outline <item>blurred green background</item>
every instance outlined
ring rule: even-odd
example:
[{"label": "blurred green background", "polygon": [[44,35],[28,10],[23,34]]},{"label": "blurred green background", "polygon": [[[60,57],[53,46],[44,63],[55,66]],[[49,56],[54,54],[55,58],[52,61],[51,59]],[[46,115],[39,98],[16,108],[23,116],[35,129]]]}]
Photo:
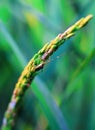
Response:
[{"label": "blurred green background", "polygon": [[[22,102],[22,106],[17,117],[14,130],[95,130],[95,65],[95,17],[94,17],[87,26],[79,31],[74,37],[69,40],[52,56],[50,61],[43,70],[34,80],[30,87],[26,93]],[[62,32],[80,18],[89,14],[95,15],[95,0],[4,0],[0,2],[0,126],[1,126],[4,113],[10,100],[14,87],[21,73],[25,66],[35,53],[47,42],[51,40],[56,37],[56,35]]]}]

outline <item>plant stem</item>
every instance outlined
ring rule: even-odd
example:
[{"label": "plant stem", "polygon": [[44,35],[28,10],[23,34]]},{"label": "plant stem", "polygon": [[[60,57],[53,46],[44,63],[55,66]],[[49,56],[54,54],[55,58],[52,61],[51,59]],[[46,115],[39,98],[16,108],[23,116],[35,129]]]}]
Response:
[{"label": "plant stem", "polygon": [[34,57],[33,57],[25,68],[20,77],[18,80],[18,81],[13,92],[13,94],[11,98],[11,100],[5,113],[3,121],[1,130],[11,130],[14,124],[15,120],[15,116],[17,115],[18,109],[21,103],[21,101],[24,95],[26,90],[27,90],[35,76],[36,76],[41,69],[43,69],[44,65],[47,64],[47,61],[52,54],[65,42],[65,40],[69,39],[70,37],[74,35],[76,31],[83,27],[83,26],[87,24],[87,23],[92,17],[92,15],[88,15],[87,17],[83,18],[82,18],[73,25],[67,29],[64,33],[58,35],[54,40],[50,41],[49,45],[47,42],[45,45],[39,52],[34,55]]}]

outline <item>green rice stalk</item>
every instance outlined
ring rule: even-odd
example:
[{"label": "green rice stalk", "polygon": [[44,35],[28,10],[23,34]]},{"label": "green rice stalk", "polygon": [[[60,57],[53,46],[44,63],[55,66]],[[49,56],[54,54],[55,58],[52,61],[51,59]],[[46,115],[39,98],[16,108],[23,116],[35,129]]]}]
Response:
[{"label": "green rice stalk", "polygon": [[46,43],[42,49],[37,53],[34,56],[29,62],[27,66],[26,66],[21,74],[20,78],[19,78],[12,95],[11,100],[6,111],[4,116],[1,130],[11,130],[13,126],[15,123],[15,118],[17,114],[19,108],[24,95],[26,91],[29,87],[31,83],[34,78],[38,73],[38,72],[44,68],[44,67],[48,62],[49,58],[63,43],[68,39],[74,35],[75,35],[76,31],[78,30],[87,24],[88,22],[92,17],[92,15],[88,15],[87,17],[83,18],[82,18],[73,25],[67,29],[64,33],[58,35],[54,40],[50,41],[50,43]]}]

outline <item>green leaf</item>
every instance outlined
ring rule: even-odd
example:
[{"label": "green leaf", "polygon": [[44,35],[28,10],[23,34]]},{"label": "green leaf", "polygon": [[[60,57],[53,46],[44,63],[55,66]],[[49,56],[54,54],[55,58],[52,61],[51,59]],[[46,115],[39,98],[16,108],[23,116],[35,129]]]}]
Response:
[{"label": "green leaf", "polygon": [[79,65],[73,74],[70,81],[69,82],[69,83],[65,92],[62,97],[63,100],[66,95],[66,97],[70,97],[71,94],[72,96],[72,94],[75,90],[80,88],[80,84],[79,87],[76,85],[74,84],[78,83],[79,85],[78,79],[79,81],[78,77],[81,75],[82,78],[82,71],[83,73],[84,69],[86,69],[86,68],[93,58],[94,58],[95,54],[95,48],[94,48],[84,61]]},{"label": "green leaf", "polygon": [[50,125],[53,130],[68,130],[67,125],[61,111],[60,110],[53,98],[48,89],[42,81],[37,78],[35,78],[35,82],[33,82],[31,88],[33,92],[34,94],[35,92],[35,94],[38,99],[39,103],[40,103],[43,110],[48,120]]}]

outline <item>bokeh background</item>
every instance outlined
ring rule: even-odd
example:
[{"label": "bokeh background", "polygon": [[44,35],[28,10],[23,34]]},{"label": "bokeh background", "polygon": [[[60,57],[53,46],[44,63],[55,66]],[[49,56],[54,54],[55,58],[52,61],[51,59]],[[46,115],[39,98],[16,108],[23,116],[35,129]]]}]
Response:
[{"label": "bokeh background", "polygon": [[[76,35],[63,44],[60,48],[50,59],[50,61],[34,80],[27,92],[26,92],[22,102],[21,108],[17,117],[14,130],[95,130],[95,16],[88,25],[76,33]],[[15,85],[20,74],[28,62],[37,51],[47,42],[55,38],[57,34],[63,32],[71,25],[80,18],[85,16],[91,14],[95,15],[95,0],[4,0],[0,2],[0,127],[2,122],[3,116],[9,102]]]}]

